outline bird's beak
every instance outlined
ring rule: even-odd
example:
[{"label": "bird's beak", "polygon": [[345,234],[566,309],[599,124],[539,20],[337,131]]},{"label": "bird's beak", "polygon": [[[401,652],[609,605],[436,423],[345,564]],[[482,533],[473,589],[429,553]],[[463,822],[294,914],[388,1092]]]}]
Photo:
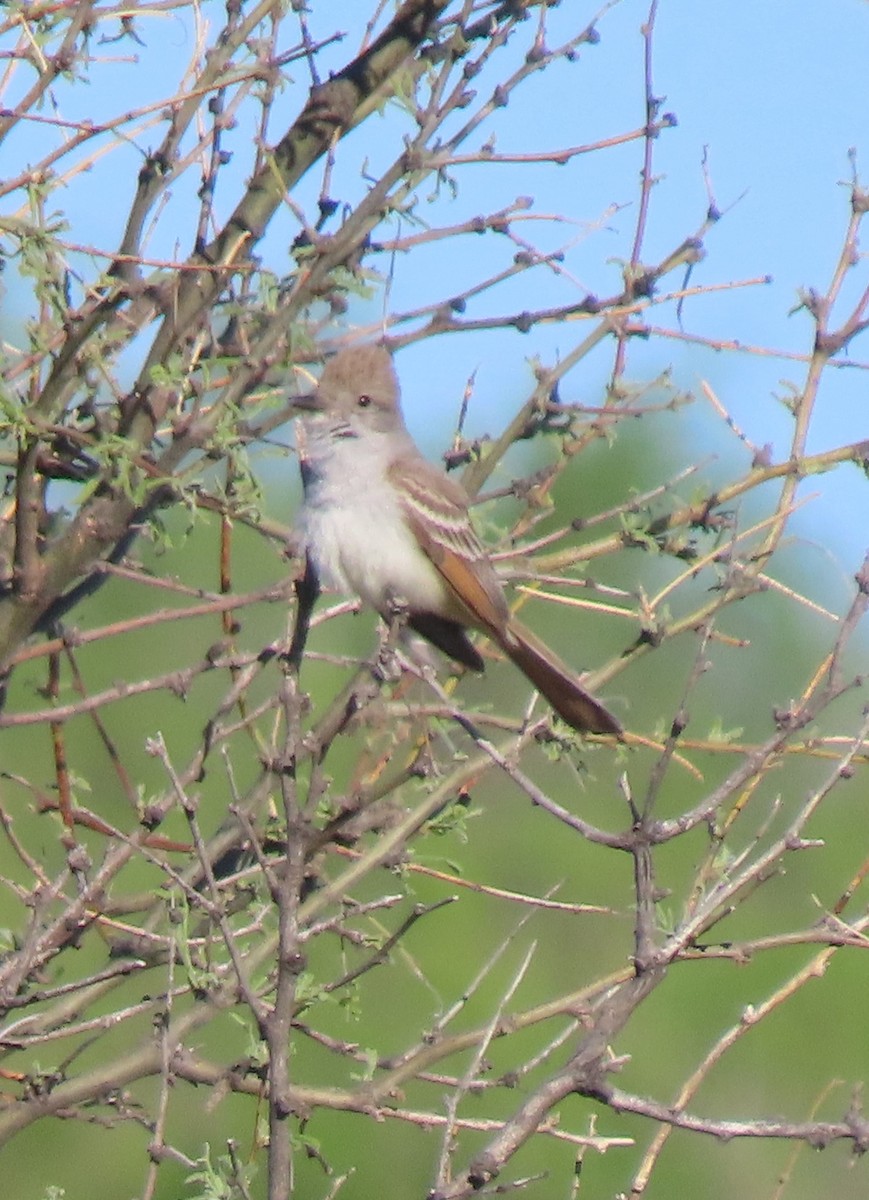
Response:
[{"label": "bird's beak", "polygon": [[322,411],[323,406],[322,401],[318,394],[314,393],[304,394],[291,398],[292,406],[302,412],[307,412],[316,413]]}]

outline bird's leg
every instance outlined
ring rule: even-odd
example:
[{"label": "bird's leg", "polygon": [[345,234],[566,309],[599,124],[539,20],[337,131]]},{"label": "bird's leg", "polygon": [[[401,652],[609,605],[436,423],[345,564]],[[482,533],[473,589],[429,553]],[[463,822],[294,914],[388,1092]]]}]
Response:
[{"label": "bird's leg", "polygon": [[382,614],[386,626],[374,668],[383,680],[395,680],[400,677],[401,668],[396,655],[397,646],[407,627],[409,608],[407,601],[402,597],[395,594],[388,594]]}]

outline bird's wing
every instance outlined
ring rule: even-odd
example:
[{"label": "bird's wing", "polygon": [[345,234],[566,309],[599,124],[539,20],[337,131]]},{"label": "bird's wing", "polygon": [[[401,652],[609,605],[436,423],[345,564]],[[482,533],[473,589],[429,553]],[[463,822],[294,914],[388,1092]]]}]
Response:
[{"label": "bird's wing", "polygon": [[484,547],[474,530],[469,517],[467,496],[461,487],[420,458],[409,465],[406,460],[397,462],[390,470],[390,476],[400,496],[404,513],[419,542],[459,603],[469,614],[469,623],[480,627],[501,643],[509,613],[500,583]]}]

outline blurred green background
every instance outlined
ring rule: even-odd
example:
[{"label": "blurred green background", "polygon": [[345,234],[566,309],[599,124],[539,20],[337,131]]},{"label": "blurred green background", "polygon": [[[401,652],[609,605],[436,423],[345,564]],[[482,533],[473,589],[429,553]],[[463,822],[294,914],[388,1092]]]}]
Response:
[{"label": "blurred green background", "polygon": [[[381,872],[359,890],[361,898],[406,889],[398,914],[455,893],[459,900],[417,923],[385,965],[361,977],[350,1003],[318,1002],[304,1018],[323,1032],[383,1057],[404,1052],[461,995],[506,938],[506,950],[448,1028],[474,1028],[490,1019],[533,943],[532,963],[507,1010],[521,1010],[584,986],[626,965],[632,952],[632,880],[629,856],[590,844],[532,805],[509,780],[491,771],[473,791],[465,818],[416,842],[413,862],[495,887],[607,908],[605,913],[536,912],[414,872]],[[689,1104],[690,1111],[720,1119],[840,1117],[869,1065],[864,1023],[867,958],[849,949],[770,1017],[737,1041]],[[798,946],[759,953],[750,961],[699,960],[680,964],[635,1015],[612,1049],[628,1058],[616,1079],[617,1086],[667,1103],[720,1036],[805,964],[815,950]],[[750,644],[709,647],[710,667],[691,696],[688,736],[703,736],[719,724],[750,742],[770,733],[772,708],[799,694],[831,641],[829,623],[769,590],[726,612],[719,624]],[[869,819],[863,767],[835,789],[807,831],[825,845],[796,855],[718,929],[715,939],[742,939],[807,928],[833,904],[865,857]],[[130,1122],[117,1128],[53,1118],[14,1140],[3,1157],[6,1194],[36,1200],[58,1185],[69,1199],[133,1196],[141,1185],[148,1133]],[[410,1200],[429,1189],[441,1133],[359,1115],[317,1111],[304,1131],[337,1176],[352,1172],[338,1193],[349,1200],[378,1195]],[[621,426],[610,445],[592,447],[558,490],[558,512],[590,512],[645,488],[693,459],[711,431],[694,424],[691,438],[675,439],[663,415]],[[675,1134],[651,1180],[648,1196],[767,1197],[796,1151],[791,1145]],[[187,762],[228,682],[217,673],[198,679],[184,700],[162,692],[113,704],[102,713],[126,768],[145,800],[165,788],[162,768],[146,751],[146,740],[162,732],[175,764]],[[655,755],[598,748],[582,756],[580,770],[532,748],[522,768],[558,801],[604,829],[619,830],[629,820],[617,777],[624,771],[636,799],[642,799]],[[171,623],[77,652],[90,691],[198,662],[220,633],[217,618]],[[48,730],[41,728],[3,731],[3,802],[22,841],[51,874],[64,862],[56,815],[35,815],[33,798],[8,778],[20,773],[52,795],[53,771]],[[220,1155],[228,1137],[246,1158],[265,1109],[254,1101],[175,1084],[166,1135],[191,1157]],[[654,651],[603,689],[633,730],[649,732],[671,719],[696,653],[696,637],[687,636]],[[650,1124],[575,1098],[559,1107],[562,1128],[636,1139],[636,1148],[585,1155],[580,1195],[609,1196],[625,1190],[653,1131]],[[594,666],[619,653],[636,635],[628,622],[531,603],[525,614],[571,660]],[[79,801],[123,829],[136,823],[90,721],[80,718],[65,726]],[[135,547],[146,567],[195,587],[215,588],[218,530],[207,516],[192,528],[169,515],[167,544],[158,551],[144,539]],[[732,832],[732,853],[747,845],[777,799],[781,807],[764,840],[776,835],[831,763],[795,755],[763,785]],[[865,1167],[838,1144],[821,1154],[801,1147],[785,1196],[865,1196]],[[683,911],[697,866],[709,852],[709,833],[702,828],[655,851],[661,935]],[[540,1135],[511,1162],[509,1177],[545,1173],[528,1195],[569,1196],[575,1167],[572,1147]],[[673,768],[661,795],[659,815],[673,816],[697,802],[735,764],[736,754],[711,751],[689,755],[705,778]],[[234,533],[233,578],[238,592],[278,579],[289,569],[279,546],[240,526]],[[95,627],[168,602],[163,594],[133,583],[112,580],[75,615],[76,628]],[[683,565],[633,549],[593,564],[599,581],[651,593]],[[300,1035],[293,1049],[293,1072],[301,1084],[349,1086],[354,1072],[338,1056]],[[568,1051],[564,1048],[512,1089],[494,1088],[466,1097],[458,1110],[464,1118],[504,1118]],[[492,1080],[542,1048],[566,1024],[563,1017],[490,1045],[485,1078]],[[223,1014],[188,1047],[229,1063],[250,1049],[250,1021]],[[819,578],[811,565],[813,550],[797,542],[782,557],[790,582],[820,601],[845,607],[847,586]],[[366,655],[374,646],[373,618],[349,616],[314,633],[310,649]],[[241,612],[238,645],[256,649],[285,635],[289,615],[277,604]],[[267,508],[286,521],[297,498],[294,463],[269,460],[264,467]],[[198,789],[205,832],[218,828],[228,805],[228,778],[214,760]],[[509,665],[492,664],[484,681],[468,680],[459,694],[478,703],[525,693]],[[309,660],[304,676],[318,710],[347,678],[347,670]],[[45,668],[31,663],[15,674],[9,712],[37,706]],[[320,1160],[302,1151],[298,1154],[297,1196],[325,1196],[331,1185]],[[341,972],[344,952],[334,937],[310,946],[310,971],[321,983]],[[445,1084],[410,1084],[394,1103],[409,1110],[441,1109]],[[182,1164],[165,1164],[160,1172],[160,1200],[198,1194]],[[240,788],[257,772],[256,747],[239,737],[229,757]],[[365,737],[356,735],[327,764],[337,784],[352,770]],[[118,882],[132,889],[160,886],[153,867],[134,862]],[[696,603],[713,580],[707,572],[674,594],[674,612]],[[78,952],[75,971],[98,968],[106,947],[89,935]],[[854,728],[860,699],[845,699],[829,717],[842,732]],[[144,987],[134,978],[106,1000],[107,1012],[140,998]],[[23,909],[5,891],[0,924],[20,935]],[[150,1030],[139,1020],[110,1035],[119,1053]],[[0,843],[0,872],[23,884],[25,875],[5,840]],[[64,1041],[39,1051],[39,1068],[53,1070],[71,1050]],[[742,465],[723,441],[715,470],[725,476]],[[74,1072],[105,1054],[105,1045],[81,1046]],[[151,1109],[158,1083],[149,1080],[128,1090]],[[175,813],[160,832],[186,839],[186,823]],[[463,1132],[459,1162],[484,1136]],[[461,1073],[468,1061],[464,1054],[435,1070]],[[266,671],[256,690],[278,687],[278,671]],[[251,1184],[251,1196],[265,1196],[263,1174]],[[381,927],[393,928],[397,913],[386,913]]]},{"label": "blurred green background", "polygon": [[[672,367],[674,387],[696,390],[705,379],[760,449],[785,458],[793,426],[789,404],[800,388],[813,333],[795,289],[827,287],[848,219],[849,146],[866,147],[866,4],[842,0],[825,7],[734,3],[703,6],[672,0],[659,8],[653,85],[679,119],[655,144],[655,181],[643,259],[656,263],[703,223],[713,188],[724,217],[709,235],[706,260],[683,285],[699,294],[652,309],[653,336],[630,341],[627,379],[644,405],[672,399],[647,383]],[[531,804],[515,785],[493,770],[413,848],[413,863],[493,887],[608,909],[601,913],[536,911],[408,868],[381,871],[357,890],[361,898],[405,891],[401,904],[358,928],[381,937],[419,904],[459,896],[413,926],[389,962],[361,977],[350,996],[314,1003],[304,1019],[332,1037],[385,1057],[414,1046],[506,943],[502,954],[449,1026],[473,1030],[491,1019],[532,947],[531,964],[506,1009],[520,1011],[624,969],[633,951],[633,875],[629,856],[589,843]],[[710,643],[707,669],[689,695],[687,739],[711,739],[688,756],[704,778],[672,765],[656,813],[671,817],[697,803],[773,726],[773,712],[799,697],[833,643],[836,624],[799,596],[840,616],[849,606],[866,537],[866,477],[850,465],[807,481],[799,497],[822,496],[795,515],[769,572],[785,588],[757,593],[720,614],[716,629],[746,644]],[[419,197],[424,226],[449,228],[533,192],[536,211],[559,219],[520,227],[544,253],[564,248],[560,271],[519,274],[473,297],[468,320],[618,293],[635,232],[643,142],[623,143],[560,165],[522,161],[456,171],[456,184]],[[687,1107],[713,1118],[840,1119],[867,1075],[866,955],[851,947],[731,1047]],[[742,962],[703,956],[675,967],[614,1043],[620,1087],[668,1104],[722,1035],[809,963],[819,947],[786,946]],[[556,510],[541,532],[577,515],[589,517],[701,464],[652,507],[655,514],[747,473],[752,453],[703,402],[625,421],[575,460],[556,488]],[[574,76],[558,67],[481,123],[479,136],[507,152],[603,142],[645,123],[641,27],[650,5],[627,0],[605,13],[599,45],[584,46]],[[531,388],[528,358],[554,363],[587,334],[583,323],[543,322],[526,336],[507,328],[419,341],[398,355],[410,427],[434,460],[450,441],[466,380],[478,371],[467,436],[499,432]],[[7,162],[29,163],[61,137],[48,116],[98,121],[146,103],[157,121],[199,45],[200,18],[219,28],[227,7],[203,2],[192,15],[176,7],[143,9],[136,42],[90,45],[89,82],[60,78],[44,109],[3,145]],[[864,1200],[867,1164],[839,1143],[820,1152],[773,1141],[721,1140],[675,1132],[644,1193],[650,1200],[702,1196],[704,1200]],[[104,1111],[42,1121],[4,1147],[1,1188],[17,1200],[40,1200],[56,1187],[70,1200],[116,1200],[141,1194],[158,1080],[129,1088],[126,1119],[108,1126]],[[849,778],[838,781],[806,831],[824,844],[795,854],[713,932],[716,942],[802,931],[828,913],[865,860],[869,841],[865,763]],[[314,1112],[297,1155],[297,1198],[416,1200],[431,1188],[442,1132],[361,1114]],[[141,802],[164,793],[168,781],[146,742],[162,733],[174,764],[186,764],[229,687],[226,672],[198,676],[184,698],[162,691],[113,703],[100,714]],[[621,777],[641,802],[656,762],[652,750],[597,748],[562,762],[534,747],[521,766],[562,805],[609,831],[629,824]],[[66,861],[58,816],[36,810],[56,797],[50,731],[42,727],[0,730],[0,800],[22,843],[52,878]],[[500,235],[422,242],[390,264],[390,309],[410,313],[509,270],[516,243]],[[50,195],[79,245],[117,246],[142,159],[160,138],[159,124],[130,137]],[[223,635],[218,617],[172,622],[76,651],[89,692],[197,664]],[[661,736],[672,721],[699,651],[694,633],[652,649],[600,689],[633,732]],[[191,1159],[221,1156],[230,1137],[243,1163],[253,1157],[264,1104],[176,1082],[168,1099],[166,1139]],[[585,1155],[578,1197],[616,1197],[627,1190],[655,1127],[575,1096],[558,1109],[562,1129],[636,1139],[635,1147]],[[796,753],[774,769],[732,827],[728,853],[773,841],[835,761]],[[215,517],[164,514],[165,542],[140,539],[133,551],[150,571],[211,592],[218,587],[219,528]],[[577,667],[609,663],[637,638],[636,621],[530,602],[523,615]],[[76,801],[127,832],[138,823],[95,726],[84,717],[64,727]],[[412,119],[393,104],[342,143],[331,184],[342,205],[357,204],[382,166],[401,151]],[[8,1071],[77,1073],[156,1035],[148,1010],[117,1027],[7,1055]],[[314,632],[303,678],[319,713],[346,682],[351,668],[317,660],[318,653],[368,656],[377,642],[372,616],[345,616]],[[680,919],[711,841],[705,826],[654,851],[660,937]],[[865,437],[865,388],[857,368],[827,372],[809,450]],[[205,834],[220,828],[235,785],[242,792],[260,771],[259,746],[241,733],[196,787]],[[626,592],[629,609],[685,572],[686,564],[636,548],[593,561],[589,576]],[[501,1181],[544,1173],[524,1194],[545,1199],[576,1196],[574,1148],[542,1135],[523,1148]],[[114,579],[71,616],[69,625],[88,630],[186,600],[141,584]],[[239,524],[233,532],[233,589],[239,593],[284,578],[290,566],[280,545]],[[149,236],[149,253],[171,259],[192,245],[199,180],[177,179]],[[24,936],[32,912],[18,893],[32,881],[6,839],[0,838],[0,953]],[[267,515],[289,526],[299,493],[295,460],[273,447],[256,459]],[[346,22],[350,35],[323,48],[322,77],[353,55],[373,5],[308,5],[317,37]],[[366,1069],[298,1035],[291,1068],[300,1084],[350,1086]],[[569,1053],[574,1037],[525,1079],[463,1098],[460,1117],[503,1118]],[[188,1048],[227,1064],[249,1053],[256,1037],[240,1009],[197,1031]],[[485,680],[463,679],[461,700],[521,712],[527,689],[508,664],[491,664]],[[243,187],[259,132],[257,107],[241,113],[216,217],[223,220]],[[567,1025],[563,1016],[490,1045],[486,1081],[538,1052]],[[612,368],[612,345],[600,345],[562,385],[565,401],[600,406]],[[255,652],[285,636],[291,616],[280,604],[240,610],[237,646]],[[11,346],[28,344],[20,323],[38,309],[29,278],[9,268],[0,331]],[[92,930],[47,973],[45,984],[67,983],[109,963],[106,941]],[[258,249],[277,280],[294,271],[295,217],[285,211]],[[322,984],[356,961],[353,948],[325,935],[310,945],[310,974]],[[43,707],[43,660],[15,671],[6,712]],[[680,617],[715,596],[720,575],[709,567],[674,591],[670,612]],[[87,1015],[133,1006],[166,983],[161,971],[129,979]],[[853,737],[865,700],[855,691],[832,706],[815,733]],[[157,1200],[208,1195],[181,1161],[161,1164]],[[449,1085],[436,1079],[407,1086],[395,1105],[442,1113]],[[372,276],[374,299],[349,298],[348,328],[381,329],[383,277]],[[327,763],[340,792],[365,750],[365,733],[344,739]],[[165,881],[156,867],[135,857],[112,890],[155,892]],[[741,530],[770,514],[778,484],[747,493],[733,515]],[[554,444],[522,449],[491,482],[497,488],[555,455]],[[564,3],[546,13],[552,46],[596,14]],[[276,104],[275,134],[300,110],[309,81],[299,68]],[[478,510],[481,528],[494,537],[517,513],[511,501]],[[532,21],[508,46],[504,74],[519,65],[535,34]],[[316,217],[322,174],[312,171],[294,199]],[[68,260],[89,286],[105,260],[78,250]],[[844,673],[866,673],[866,632],[849,647]],[[274,663],[258,676],[251,702],[275,693],[281,677]],[[463,1166],[485,1135],[463,1131],[456,1163]],[[454,729],[432,735],[436,750],[468,748]],[[174,811],[159,832],[186,842],[187,823]],[[0,1080],[0,1105],[13,1103],[21,1082]],[[120,364],[119,377],[134,379],[139,344]],[[461,1074],[470,1060],[463,1054],[434,1070]],[[79,831],[98,862],[105,840]],[[843,290],[864,288],[859,259]],[[2,103],[32,82],[21,70]],[[731,341],[764,353],[719,353]],[[259,1200],[267,1187],[261,1170],[249,1190]],[[866,908],[861,889],[844,915]],[[476,80],[481,104],[492,75]],[[75,699],[65,673],[61,702]]]}]

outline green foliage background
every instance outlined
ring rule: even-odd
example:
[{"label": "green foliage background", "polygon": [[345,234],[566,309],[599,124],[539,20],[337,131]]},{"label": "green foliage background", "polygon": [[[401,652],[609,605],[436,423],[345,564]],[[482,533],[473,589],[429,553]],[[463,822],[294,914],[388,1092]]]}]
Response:
[{"label": "green foliage background", "polygon": [[[253,438],[263,512],[234,513],[231,588],[239,594],[285,579],[294,568],[285,541],[300,490],[288,430],[266,427],[289,387],[290,367],[353,338],[388,337],[397,354],[411,426],[434,459],[451,440],[466,376],[483,362],[467,436],[498,435],[543,380],[581,406],[573,432],[588,441],[553,486],[554,509],[531,535],[587,518],[567,541],[584,547],[609,533],[613,546],[587,563],[596,611],[528,600],[522,614],[576,667],[604,668],[600,690],[630,728],[629,744],[529,745],[519,764],[548,797],[624,842],[609,849],[558,821],[500,770],[488,769],[352,892],[357,903],[396,893],[395,906],[327,928],[308,942],[289,1070],[298,1086],[349,1089],[421,1043],[454,1004],[450,1033],[504,1021],[458,1110],[463,1120],[505,1120],[563,1062],[603,1009],[581,992],[630,969],[637,921],[629,803],[655,795],[655,819],[688,812],[795,711],[822,669],[855,594],[852,530],[866,511],[860,363],[838,372],[869,307],[857,230],[869,204],[854,169],[842,232],[819,214],[810,247],[835,245],[826,283],[800,296],[798,347],[785,369],[757,306],[763,276],[722,284],[744,251],[700,279],[693,270],[725,227],[702,160],[688,188],[657,190],[672,119],[640,54],[631,78],[599,46],[597,22],[650,51],[657,6],[617,4],[596,17],[576,5],[423,3],[380,11],[384,41],[310,43],[308,29],[370,6],[174,5],[138,11],[38,2],[0,13],[3,54],[0,136],[23,176],[0,181],[0,229],[11,298],[3,322],[0,458],[9,482],[0,515],[0,634],[2,654],[28,653],[40,605],[26,609],[45,562],[61,565],[43,607],[101,564],[157,481],[176,489],[131,550],[142,570],[191,594],[115,577],[68,616],[67,638],[167,606],[179,619],[74,648],[88,694],[213,662],[215,646],[251,652],[286,644],[294,613],[285,601],[238,607],[230,636],[217,615],[183,619],[191,598],[218,590],[221,527],[212,505]],[[864,867],[869,843],[865,743],[808,825],[812,846],[786,853],[667,974],[612,1041],[612,1086],[669,1105],[728,1029],[743,1029],[685,1107],[708,1120],[843,1120],[867,1075]],[[217,931],[167,878],[190,865],[191,826],[177,805],[157,831],[178,849],[138,852],[112,883],[104,911],[18,994],[4,1020],[0,1119],[50,1100],[64,1082],[160,1043],[168,1008],[207,1012],[224,949]],[[17,960],[52,881],[84,847],[92,861],[65,885],[72,897],[107,851],[142,833],[142,810],[172,789],[154,747],[161,736],[173,766],[194,756],[238,669],[204,670],[188,686],[117,698],[99,709],[112,750],[87,714],[62,725],[75,803],[94,817],[71,837],[58,816],[58,747],[48,723],[14,728],[14,714],[80,700],[66,662],[53,700],[45,657],[17,665],[0,725],[0,804],[9,824],[0,841],[0,968]],[[267,1101],[218,1083],[189,1084],[168,1064],[163,1073],[34,1123],[5,1147],[2,1192],[23,1199],[112,1200],[141,1193],[154,1138],[160,1200],[228,1199],[221,1160],[231,1143],[252,1200],[264,1198]],[[866,700],[856,683],[707,822],[654,848],[656,943],[740,861],[771,846],[854,745]],[[432,1187],[442,1132],[436,1123],[474,1058],[464,1050],[392,1093],[396,1113],[330,1111],[328,1098],[288,1121],[297,1143],[295,1197],[412,1200]],[[817,1154],[804,1143],[674,1132],[643,1195],[856,1200],[867,1193],[865,1163],[845,1139]],[[621,1196],[662,1122],[575,1094],[507,1165],[499,1184],[530,1176],[529,1198]],[[475,745],[454,720],[413,721],[399,703],[433,698],[406,680],[370,704],[368,723],[341,736],[327,757],[331,803],[430,740],[431,774],[404,783],[394,810],[420,803]],[[228,739],[194,787],[204,837],[223,829],[230,803],[269,767],[272,795],[288,775],[276,705]],[[302,675],[312,725],[377,646],[373,617],[344,615],[314,629]],[[198,1026],[181,1050],[256,1080],[265,1055],[251,1012],[240,1002]],[[89,1006],[74,990],[79,980],[134,955],[149,917],[180,936],[177,960],[149,967]],[[470,711],[522,716],[528,689],[508,663],[492,662],[484,679],[462,679],[456,697]],[[555,434],[513,448],[486,486],[505,489],[566,449]],[[95,1017],[91,1027],[10,1050],[46,1016],[39,989],[70,985],[67,1025]],[[230,917],[269,947],[277,919],[260,875]],[[813,408],[822,378],[855,425],[837,424],[838,450],[816,452]],[[373,837],[333,838],[313,864],[315,895],[389,825]],[[527,513],[521,501],[507,497],[476,512],[493,546]],[[808,486],[846,476],[857,506],[800,511]],[[68,470],[84,447],[91,471],[85,487],[53,483],[42,497],[46,454]],[[746,399],[761,408],[773,446],[753,447],[732,425]],[[327,985],[380,948],[405,918],[410,926],[381,963],[331,994]],[[246,711],[277,698],[284,675],[270,660],[244,694]],[[635,1140],[581,1162],[559,1131]],[[827,946],[851,939],[761,1020],[756,1014]],[[778,511],[786,533],[761,569],[763,534],[740,536]],[[671,637],[673,622],[721,602],[707,646],[700,626]],[[847,642],[842,677],[865,674],[865,630]],[[661,748],[684,701],[687,724],[661,782]],[[461,1131],[457,1170],[488,1140],[483,1129]],[[558,1015],[517,1032],[514,1015],[551,1002]],[[92,539],[76,570],[63,571],[72,529]],[[172,13],[183,49],[145,25]],[[690,502],[701,510],[665,531],[654,523]],[[752,357],[720,354],[746,333],[758,344]],[[568,1028],[568,1008],[580,1024],[545,1061],[542,1050]],[[108,172],[93,122],[107,115]],[[496,160],[512,138],[533,153]],[[719,497],[736,480],[747,486],[732,504]],[[570,912],[523,901],[544,897],[576,908]],[[501,124],[521,103],[526,125]],[[605,182],[598,162],[622,164]],[[659,488],[633,512],[630,498]]]},{"label": "green foliage background", "polygon": [[[455,895],[457,901],[417,925],[385,964],[361,979],[349,998],[316,1003],[308,1019],[324,1032],[381,1056],[399,1053],[463,991],[506,937],[507,950],[457,1018],[459,1028],[489,1021],[525,953],[534,945],[532,967],[508,1008],[523,1009],[620,969],[632,955],[632,883],[629,857],[589,844],[534,807],[508,779],[492,773],[442,828],[416,845],[413,862],[488,885],[607,909],[585,914],[534,913],[401,868],[370,882],[374,891],[407,890],[406,907]],[[809,984],[727,1053],[690,1107],[715,1117],[838,1113],[869,1066],[869,1044],[835,1036],[836,1027],[852,1028],[867,988],[865,956],[842,953],[826,976]],[[629,1090],[667,1100],[719,1036],[805,963],[812,949],[795,945],[745,961],[684,962],[633,1019],[613,1052],[626,1057],[618,1082]],[[761,726],[805,681],[817,658],[818,621],[769,591],[742,603],[730,619],[750,648],[711,650],[711,667],[691,699],[691,730]],[[820,1155],[783,1144],[722,1143],[677,1132],[649,1189],[652,1198],[701,1192],[707,1199],[766,1197],[795,1152],[800,1160],[788,1196],[861,1197],[865,1170],[839,1145]],[[739,940],[812,923],[863,859],[869,828],[862,769],[822,811],[812,830],[826,845],[800,855],[734,914],[721,936]],[[8,1194],[35,1200],[60,1185],[68,1200],[134,1195],[148,1133],[129,1124],[113,1129],[54,1120],[26,1132],[3,1164]],[[340,1192],[348,1200],[379,1194],[409,1200],[429,1187],[439,1133],[344,1113],[317,1112],[304,1132],[338,1174],[352,1172]],[[677,444],[660,431],[670,420],[650,417],[638,426],[621,426],[611,445],[589,452],[558,494],[558,506],[568,513],[605,505],[654,483],[695,453],[696,443]],[[224,691],[221,680],[206,675],[183,701],[158,694],[121,701],[107,710],[106,721],[145,801],[165,786],[162,770],[145,748],[160,731],[178,762],[194,750],[211,707]],[[91,690],[156,674],[199,658],[220,633],[215,620],[199,618],[100,643],[79,652]],[[578,776],[534,750],[525,769],[559,801],[604,828],[620,828],[627,816],[616,778],[627,767],[635,794],[643,791],[643,754],[588,751],[587,772]],[[52,873],[64,860],[57,815],[41,813],[9,776],[26,775],[51,795],[53,771],[48,732],[44,727],[3,733],[4,807],[14,816],[17,833]],[[233,1139],[244,1159],[264,1108],[238,1096],[209,1099],[174,1097],[168,1136],[194,1158]],[[632,727],[648,727],[674,709],[695,649],[687,637],[622,675],[610,692],[627,710]],[[142,539],[136,548],[146,567],[195,587],[214,588],[218,522],[207,516],[192,524],[169,515],[166,544],[158,550]],[[129,823],[126,801],[89,721],[68,724],[70,754],[81,802],[114,825]],[[531,604],[536,625],[572,659],[607,657],[628,640],[623,622]],[[678,908],[709,839],[700,830],[657,852],[663,930]],[[278,579],[289,567],[279,547],[239,525],[234,536],[234,585],[241,592]],[[519,1153],[515,1174],[547,1174],[532,1194],[569,1196],[575,1163],[572,1148],[541,1137]],[[81,630],[146,611],[156,602],[152,589],[113,579],[77,613]],[[648,1141],[649,1124],[638,1118],[597,1111],[594,1103],[576,1098],[561,1109],[562,1125]],[[603,1158],[589,1152],[582,1167],[581,1194],[614,1195],[624,1187],[637,1153],[613,1149]],[[601,581],[656,587],[674,566],[641,549],[594,566]],[[375,643],[372,618],[347,616],[314,635],[311,649],[366,655]],[[665,794],[672,815],[690,806],[729,766],[726,756],[694,755],[704,782],[675,771]],[[205,1034],[201,1047],[223,1062],[244,1054],[255,1037],[249,1020],[225,1014]],[[289,614],[278,604],[242,612],[237,644],[257,649],[285,635]],[[821,776],[827,765],[796,756],[774,776],[784,817]],[[345,1067],[302,1037],[293,1049],[298,1078],[339,1085]],[[202,827],[214,831],[226,816],[228,780],[213,761],[200,787]],[[267,509],[284,521],[298,491],[291,459],[265,472]],[[483,703],[489,691],[501,703],[517,681],[509,665],[493,664],[484,682],[469,681],[463,693]],[[347,671],[309,661],[303,675],[317,709],[339,687]],[[465,1098],[462,1115],[506,1116],[531,1079],[511,1091]],[[330,1187],[320,1160],[299,1154],[297,1196],[324,1196]],[[343,952],[334,939],[315,944],[308,969],[322,981],[339,971]],[[9,710],[28,708],[43,679],[41,665],[18,671]],[[181,1164],[163,1169],[160,1198],[202,1196]],[[407,1109],[437,1103],[438,1085],[417,1083],[395,1101]],[[241,743],[231,759],[240,787],[256,764],[253,748]],[[98,969],[105,946],[94,937],[84,941],[76,970]],[[514,1042],[506,1059],[496,1039],[487,1055],[493,1079],[517,1058]],[[153,888],[153,870],[134,861],[120,882]],[[353,768],[359,737],[329,763],[337,779]],[[0,872],[15,879],[21,868],[2,840]],[[63,1041],[40,1065],[51,1072],[72,1048]],[[184,841],[185,822],[175,813],[162,831]],[[142,1033],[136,1024],[113,1035],[120,1049]],[[130,1089],[150,1105],[157,1085],[153,1080]],[[521,1035],[530,1051],[545,1040],[539,1029]],[[135,978],[122,991],[130,1004],[142,997]],[[251,1184],[251,1196],[265,1195],[262,1175]],[[90,1052],[81,1038],[81,1066]],[[463,1070],[461,1060],[438,1069]]]}]

